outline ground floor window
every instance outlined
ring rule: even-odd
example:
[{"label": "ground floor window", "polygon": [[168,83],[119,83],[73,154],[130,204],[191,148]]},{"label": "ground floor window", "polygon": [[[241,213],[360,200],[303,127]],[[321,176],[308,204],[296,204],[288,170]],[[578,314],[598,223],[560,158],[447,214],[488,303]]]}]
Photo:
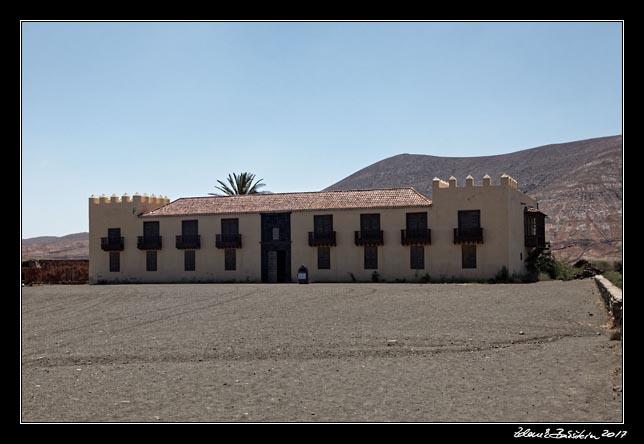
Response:
[{"label": "ground floor window", "polygon": [[421,270],[425,268],[424,253],[424,246],[410,246],[410,265],[411,269],[421,269]]},{"label": "ground floor window", "polygon": [[236,270],[236,249],[225,249],[225,270]]},{"label": "ground floor window", "polygon": [[331,268],[330,257],[330,247],[318,247],[318,269],[329,269]]},{"label": "ground floor window", "polygon": [[184,270],[187,271],[195,271],[196,267],[195,260],[195,250],[185,250],[184,253]]},{"label": "ground floor window", "polygon": [[120,272],[120,252],[117,251],[113,251],[109,253],[109,271],[112,272]]},{"label": "ground floor window", "polygon": [[157,271],[157,251],[155,250],[147,250],[146,253],[146,270],[149,271]]},{"label": "ground floor window", "polygon": [[378,250],[377,246],[372,246],[368,245],[364,247],[364,269],[378,269]]},{"label": "ground floor window", "polygon": [[477,267],[476,252],[476,245],[462,245],[462,268],[467,269],[472,269]]}]

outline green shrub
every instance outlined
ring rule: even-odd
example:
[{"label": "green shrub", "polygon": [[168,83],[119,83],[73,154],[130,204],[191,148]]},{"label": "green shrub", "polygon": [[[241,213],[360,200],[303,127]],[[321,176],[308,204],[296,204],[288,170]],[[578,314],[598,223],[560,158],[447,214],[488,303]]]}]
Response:
[{"label": "green shrub", "polygon": [[613,269],[615,272],[622,273],[622,262],[620,261],[615,261],[613,264]]},{"label": "green shrub", "polygon": [[374,270],[371,277],[372,282],[376,283],[380,282],[380,276],[378,272]]},{"label": "green shrub", "polygon": [[575,270],[571,267],[563,262],[555,260],[555,272],[553,278],[559,280],[567,281],[572,280],[575,273]]},{"label": "green shrub", "polygon": [[503,266],[496,274],[494,279],[493,280],[494,283],[509,283],[510,281],[510,277],[509,272],[506,266]]},{"label": "green shrub", "polygon": [[541,281],[541,274],[547,274],[550,279],[562,280],[566,281],[572,279],[575,273],[575,269],[563,262],[557,260],[551,255],[540,255],[534,258],[531,258],[526,261],[526,265],[529,273],[533,274],[535,276]]},{"label": "green shrub", "polygon": [[551,281],[552,279],[548,273],[540,273],[538,276],[538,281]]},{"label": "green shrub", "polygon": [[429,283],[431,282],[431,278],[429,274],[430,273],[425,273],[425,275],[421,276],[421,278],[419,280],[420,283]]}]

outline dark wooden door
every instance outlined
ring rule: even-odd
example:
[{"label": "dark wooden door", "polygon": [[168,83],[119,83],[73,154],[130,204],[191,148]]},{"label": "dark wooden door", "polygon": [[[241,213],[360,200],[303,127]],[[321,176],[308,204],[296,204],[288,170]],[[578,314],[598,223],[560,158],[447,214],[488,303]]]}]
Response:
[{"label": "dark wooden door", "polygon": [[261,265],[262,269],[262,282],[290,282],[291,278],[291,262],[290,213],[266,213],[261,215],[262,253]]}]

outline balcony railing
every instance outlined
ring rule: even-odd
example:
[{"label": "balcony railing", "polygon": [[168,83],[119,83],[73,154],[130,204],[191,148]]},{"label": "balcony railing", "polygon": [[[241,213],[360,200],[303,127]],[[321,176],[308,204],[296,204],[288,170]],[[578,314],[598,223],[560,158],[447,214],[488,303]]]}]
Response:
[{"label": "balcony railing", "polygon": [[200,235],[176,235],[176,249],[200,249]]},{"label": "balcony railing", "polygon": [[162,236],[137,236],[137,248],[141,250],[157,250],[162,248]]},{"label": "balcony railing", "polygon": [[531,235],[525,235],[525,245],[526,247],[530,247],[544,249],[546,248],[546,245],[545,236]]},{"label": "balcony railing", "polygon": [[101,246],[102,250],[107,251],[124,251],[124,237],[101,237]]},{"label": "balcony railing", "polygon": [[483,228],[472,228],[462,229],[454,228],[454,244],[467,243],[483,243]]},{"label": "balcony railing", "polygon": [[308,232],[308,242],[309,246],[315,247],[320,246],[336,246],[336,234],[335,230],[330,232]]},{"label": "balcony railing", "polygon": [[431,229],[409,230],[401,229],[401,245],[431,245]]},{"label": "balcony railing", "polygon": [[355,231],[355,245],[359,246],[368,245],[372,246],[383,245],[383,230],[369,230],[367,231]]},{"label": "balcony railing", "polygon": [[216,234],[216,248],[224,249],[227,248],[242,248],[242,234]]}]

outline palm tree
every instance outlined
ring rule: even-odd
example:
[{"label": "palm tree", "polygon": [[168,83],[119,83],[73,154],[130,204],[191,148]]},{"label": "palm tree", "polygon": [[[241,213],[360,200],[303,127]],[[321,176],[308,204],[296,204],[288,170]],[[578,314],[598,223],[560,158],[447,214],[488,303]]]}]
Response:
[{"label": "palm tree", "polygon": [[[228,175],[227,180],[229,184],[226,184],[220,180],[216,181],[221,185],[215,187],[226,195],[233,196],[233,195],[254,194],[259,193],[258,189],[266,185],[260,182],[264,179],[260,179],[254,182],[255,174],[243,172],[238,175],[234,173]],[[207,193],[210,195],[217,195],[217,193]]]}]

